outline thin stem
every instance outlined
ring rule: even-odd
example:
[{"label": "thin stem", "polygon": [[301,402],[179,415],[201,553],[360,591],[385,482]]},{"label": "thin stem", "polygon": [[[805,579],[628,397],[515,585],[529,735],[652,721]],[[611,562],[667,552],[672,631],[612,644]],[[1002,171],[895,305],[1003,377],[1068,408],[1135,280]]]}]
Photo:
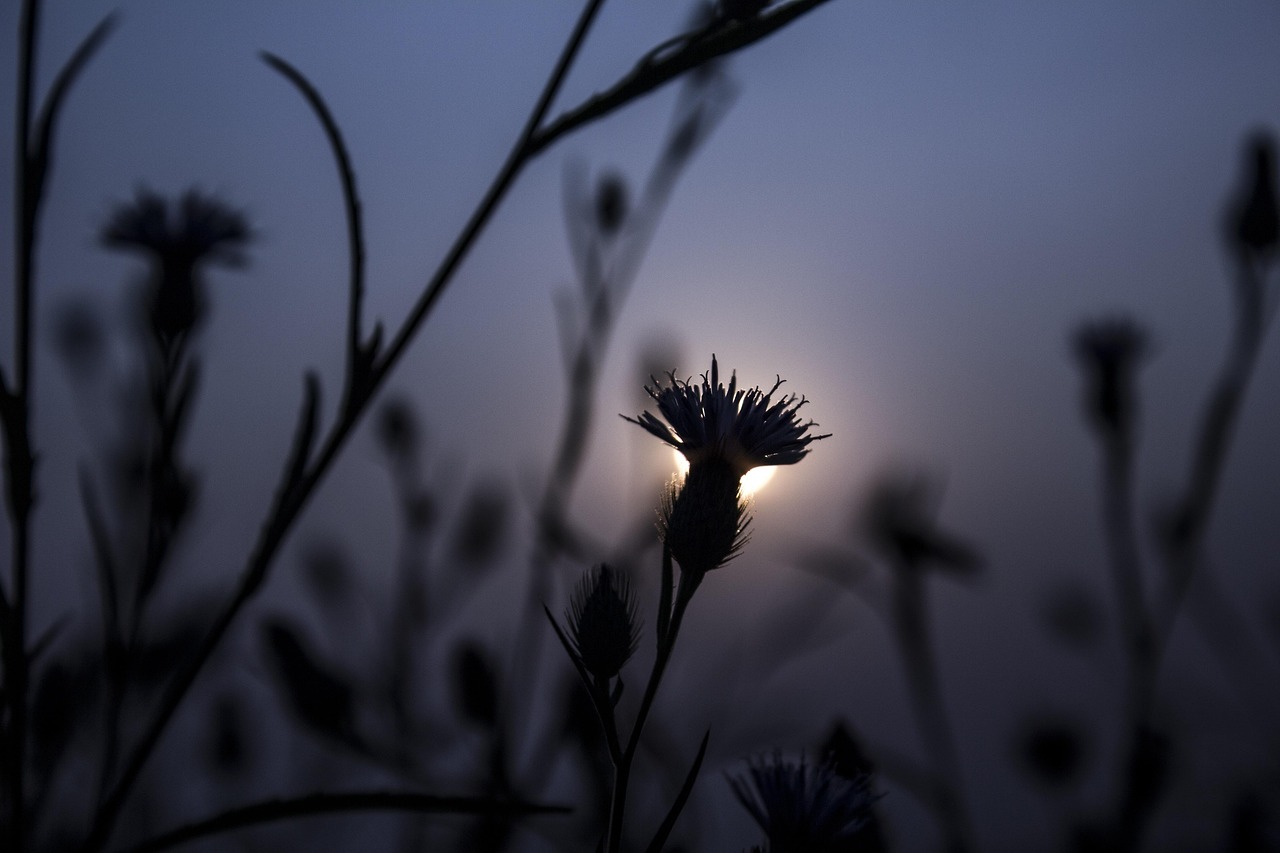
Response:
[{"label": "thin stem", "polygon": [[365,355],[362,340],[362,309],[364,292],[365,254],[361,203],[356,188],[354,169],[339,126],[320,93],[304,75],[288,62],[268,52],[264,52],[261,58],[287,79],[300,91],[322,125],[339,173],[347,222],[349,261],[349,287],[346,388],[344,392],[344,408],[360,390],[359,386],[364,380],[363,371],[367,366],[360,361]]},{"label": "thin stem", "polygon": [[925,578],[920,568],[903,563],[894,566],[893,601],[893,623],[905,666],[914,713],[921,736],[930,755],[934,756],[936,771],[940,777],[936,801],[949,853],[961,853],[975,849],[963,799],[959,757],[944,706],[931,641],[925,594]]},{"label": "thin stem", "polygon": [[[1133,456],[1131,438],[1127,432],[1103,435],[1104,468],[1103,477],[1104,524],[1107,535],[1112,575],[1126,648],[1126,670],[1124,708],[1127,741],[1122,748],[1129,765],[1140,759],[1140,751],[1146,748],[1156,672],[1154,639],[1143,590],[1140,558],[1133,520],[1132,495]],[[1140,843],[1147,810],[1133,807],[1135,801],[1133,785],[1138,775],[1130,769],[1122,774],[1117,799],[1116,834],[1125,849],[1136,849]]]},{"label": "thin stem", "polygon": [[9,843],[13,851],[24,850],[26,832],[25,781],[29,660],[26,655],[28,588],[33,462],[29,436],[32,384],[33,264],[40,191],[31,156],[31,122],[40,7],[38,0],[27,0],[23,5],[20,43],[15,150],[15,220],[18,226],[15,244],[15,387],[10,398],[6,392],[5,434],[8,463],[8,508],[12,521],[12,605],[6,620],[7,634],[4,638],[5,692],[9,706],[6,779],[9,797]]},{"label": "thin stem", "polygon": [[604,0],[589,0],[516,144],[489,189],[389,346],[387,352],[372,372],[370,394],[374,391],[397,361],[452,279],[453,274],[484,227],[510,186],[523,168],[541,149],[535,149],[531,144]]},{"label": "thin stem", "polygon": [[1104,438],[1104,524],[1106,528],[1113,582],[1127,645],[1130,692],[1130,715],[1141,716],[1145,713],[1152,681],[1153,641],[1143,585],[1142,568],[1134,525],[1132,484],[1133,464],[1132,443],[1127,435]]},{"label": "thin stem", "polygon": [[630,773],[639,745],[642,732],[676,641],[685,611],[702,579],[700,574],[682,573],[666,637],[660,641],[656,657],[631,732],[626,749],[622,754],[621,761],[615,764],[614,784],[611,802],[606,853],[616,853],[620,851]]},{"label": "thin stem", "polygon": [[1234,431],[1265,335],[1270,314],[1263,310],[1262,300],[1266,283],[1261,271],[1255,269],[1249,259],[1243,257],[1238,260],[1238,299],[1235,330],[1230,350],[1218,380],[1207,401],[1192,461],[1188,485],[1172,529],[1166,535],[1168,574],[1167,592],[1154,627],[1154,655],[1157,668],[1202,559],[1202,551]]},{"label": "thin stem", "polygon": [[764,38],[829,0],[794,0],[775,6],[772,10],[746,21],[738,21],[728,25],[712,24],[702,30],[671,42],[681,46],[662,58],[652,51],[642,59],[630,73],[604,92],[596,94],[578,106],[563,113],[538,131],[530,140],[529,155],[534,156],[563,136],[662,86],[686,72],[706,62],[737,51]]}]

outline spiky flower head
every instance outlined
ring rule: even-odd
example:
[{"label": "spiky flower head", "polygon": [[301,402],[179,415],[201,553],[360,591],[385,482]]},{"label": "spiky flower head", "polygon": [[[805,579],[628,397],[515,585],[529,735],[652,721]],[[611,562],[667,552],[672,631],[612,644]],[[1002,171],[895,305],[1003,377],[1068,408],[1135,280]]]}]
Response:
[{"label": "spiky flower head", "polygon": [[870,777],[864,773],[851,778],[839,775],[831,761],[815,764],[807,763],[803,755],[797,760],[784,758],[777,751],[771,756],[750,760],[745,774],[727,777],[734,794],[765,833],[768,845],[761,849],[770,853],[842,853],[853,850],[858,832],[868,821],[877,796],[870,791]]},{"label": "spiky flower head", "polygon": [[779,377],[768,393],[758,388],[738,388],[734,371],[727,389],[720,381],[717,362],[714,354],[711,369],[698,384],[676,378],[674,371],[669,373],[666,388],[656,382],[645,390],[655,400],[666,423],[646,410],[638,418],[622,417],[639,425],[683,454],[692,468],[705,461],[723,461],[740,476],[756,466],[795,464],[807,454],[809,443],[829,436],[808,434],[815,421],[802,421],[797,412],[808,400],[788,394],[772,399],[784,381]]},{"label": "spiky flower head", "polygon": [[585,670],[598,680],[605,681],[616,676],[637,648],[638,639],[637,602],[627,577],[602,563],[593,571],[588,571],[581,579],[571,599],[570,607],[566,614],[569,641],[573,651]]}]

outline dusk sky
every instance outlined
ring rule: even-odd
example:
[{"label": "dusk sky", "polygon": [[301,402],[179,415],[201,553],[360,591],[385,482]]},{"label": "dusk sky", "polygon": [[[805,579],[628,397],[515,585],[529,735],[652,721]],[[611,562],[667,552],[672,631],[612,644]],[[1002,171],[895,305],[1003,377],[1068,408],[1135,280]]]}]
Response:
[{"label": "dusk sky", "polygon": [[[1183,484],[1193,427],[1230,330],[1233,291],[1222,239],[1223,208],[1240,181],[1242,144],[1254,130],[1280,130],[1280,5],[1273,2],[918,2],[835,0],[731,60],[737,100],[678,184],[631,291],[602,371],[602,395],[574,517],[606,541],[619,538],[649,500],[667,461],[649,436],[614,415],[641,410],[639,353],[656,340],[674,342],[681,377],[708,370],[712,353],[745,384],[769,386],[779,373],[830,437],[761,491],[748,553],[709,582],[690,615],[689,673],[697,673],[699,645],[731,647],[776,602],[824,587],[788,563],[801,545],[846,541],[857,496],[886,465],[922,466],[946,481],[941,520],[983,550],[987,567],[977,584],[935,587],[943,676],[973,783],[970,795],[982,836],[991,843],[1016,841],[1036,819],[1002,821],[1003,811],[1037,804],[1010,783],[1005,735],[1028,705],[1060,703],[1092,713],[1078,692],[1098,677],[1076,658],[1038,648],[1037,600],[1056,580],[1077,575],[1105,593],[1096,493],[1097,454],[1081,416],[1081,382],[1067,340],[1081,320],[1122,313],[1147,325],[1155,351],[1142,375],[1139,517],[1144,521]],[[237,570],[267,508],[309,367],[321,371],[329,414],[339,393],[347,262],[340,190],[322,133],[301,97],[256,56],[267,49],[310,77],[344,129],[367,219],[368,318],[395,328],[512,145],[581,7],[577,1],[251,2],[48,2],[41,48],[41,85],[103,14],[119,9],[119,25],[70,97],[61,126],[38,266],[42,320],[68,300],[86,299],[115,316],[138,262],[101,249],[96,236],[107,214],[141,185],[169,195],[196,184],[246,211],[257,234],[247,269],[211,273],[212,318],[202,337],[207,376],[188,447],[203,476],[202,514],[184,550],[198,573]],[[555,144],[522,175],[386,388],[418,405],[435,458],[451,458],[459,483],[492,477],[514,490],[524,526],[556,441],[564,385],[552,295],[574,285],[560,198],[567,166],[616,169],[638,185],[660,150],[676,91],[671,86]],[[1215,569],[1242,601],[1280,596],[1274,555],[1280,543],[1280,360],[1273,341],[1264,348],[1227,471],[1212,543]],[[774,690],[816,690],[826,711],[787,748],[801,747],[841,713],[873,743],[909,753],[918,748],[902,724],[904,690],[884,627],[848,595],[826,615],[839,653],[780,677]],[[42,503],[38,561],[78,566],[87,550],[82,526],[54,513],[75,504],[76,463],[93,452],[93,419],[46,347],[39,352]],[[377,573],[393,552],[395,528],[383,472],[367,430],[356,436],[296,531],[293,549],[321,532],[347,541]],[[619,0],[606,5],[553,113],[610,85],[647,50],[683,28],[686,3]],[[931,839],[917,805],[899,791],[882,804],[903,843]],[[47,619],[86,591],[69,577],[36,590]],[[0,6],[0,67],[14,69],[18,4]],[[12,208],[0,207],[0,257],[12,257]],[[0,133],[0,163],[13,163],[12,135]],[[279,566],[279,595],[289,590],[290,551]],[[0,90],[0,114],[13,115],[12,85]],[[5,276],[1,317],[11,317],[11,277]],[[0,169],[0,197],[12,197],[12,174]],[[3,322],[0,339],[7,366],[13,329]],[[709,788],[732,759],[718,754]]]}]

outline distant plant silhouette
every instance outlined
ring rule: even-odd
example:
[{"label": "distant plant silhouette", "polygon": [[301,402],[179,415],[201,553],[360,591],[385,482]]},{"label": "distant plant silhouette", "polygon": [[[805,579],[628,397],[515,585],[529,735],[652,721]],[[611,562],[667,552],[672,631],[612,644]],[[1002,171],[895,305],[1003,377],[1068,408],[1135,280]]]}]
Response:
[{"label": "distant plant silhouette", "polygon": [[[1147,530],[1136,521],[1134,488],[1140,421],[1139,371],[1151,356],[1148,331],[1131,317],[1111,316],[1082,323],[1070,337],[1070,348],[1083,375],[1082,411],[1101,451],[1101,519],[1116,614],[1123,685],[1110,737],[1095,736],[1072,713],[1036,710],[1012,737],[1014,763],[1049,797],[1078,792],[1092,772],[1111,773],[1104,802],[1075,814],[1045,841],[1068,851],[1131,851],[1149,848],[1153,828],[1179,782],[1190,787],[1207,812],[1202,817],[1221,821],[1220,849],[1230,851],[1274,849],[1280,842],[1280,792],[1275,783],[1280,694],[1274,666],[1250,628],[1252,616],[1239,611],[1211,575],[1206,553],[1206,540],[1231,442],[1276,301],[1276,252],[1280,239],[1273,139],[1261,133],[1246,142],[1244,177],[1225,217],[1226,248],[1236,270],[1234,329],[1222,370],[1209,390],[1194,439],[1185,491],[1152,515],[1154,522]],[[931,567],[963,581],[980,565],[976,551],[932,521],[939,494],[926,475],[893,472],[871,487],[851,540],[872,559],[847,549],[815,548],[798,560],[799,567],[848,589],[884,618],[898,645],[920,734],[931,766],[918,766],[898,755],[886,773],[936,814],[945,849],[959,851],[977,848],[963,793],[963,771],[938,677],[921,569]],[[1181,771],[1179,753],[1195,733],[1179,729],[1173,699],[1160,696],[1161,675],[1170,667],[1170,636],[1184,609],[1256,723],[1260,740],[1272,754],[1269,773],[1244,780],[1226,816],[1210,814],[1205,790]],[[1042,615],[1050,635],[1075,651],[1092,651],[1101,643],[1109,618],[1099,597],[1089,587],[1073,582],[1055,590]],[[1097,754],[1100,741],[1116,749],[1106,760]],[[1163,572],[1148,571],[1150,556],[1158,557]],[[877,561],[889,570],[874,572]]]}]

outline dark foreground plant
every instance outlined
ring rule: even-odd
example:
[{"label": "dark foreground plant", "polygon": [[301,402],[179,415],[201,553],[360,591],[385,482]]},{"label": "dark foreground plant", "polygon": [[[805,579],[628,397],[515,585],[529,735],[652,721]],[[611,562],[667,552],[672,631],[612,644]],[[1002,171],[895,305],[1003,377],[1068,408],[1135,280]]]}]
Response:
[{"label": "dark foreground plant", "polygon": [[[707,573],[725,565],[742,551],[750,518],[739,486],[742,476],[759,465],[793,465],[807,455],[809,443],[829,436],[809,434],[814,421],[802,421],[797,412],[806,401],[793,395],[772,398],[782,383],[781,377],[769,391],[738,388],[735,372],[727,388],[721,382],[714,354],[711,368],[699,384],[669,376],[669,385],[646,388],[667,423],[646,411],[637,418],[624,417],[679,450],[691,464],[685,477],[671,482],[659,508],[659,526],[663,547],[654,662],[625,746],[614,714],[623,689],[619,671],[635,647],[635,605],[619,592],[625,582],[616,580],[606,566],[584,579],[570,611],[567,634],[547,610],[547,615],[586,687],[605,734],[614,771],[609,820],[603,850],[612,853],[622,850],[628,788],[641,736],[674,647],[686,610]],[[690,794],[705,755],[709,737],[708,730],[671,809],[645,849],[659,853]],[[681,570],[676,583],[673,562]]]},{"label": "dark foreground plant", "polygon": [[[1080,796],[1090,775],[1101,769],[1100,796],[1085,809],[1074,802],[1054,832],[1062,848],[1076,852],[1152,850],[1157,820],[1188,810],[1204,826],[1216,820],[1220,850],[1274,850],[1280,837],[1280,789],[1276,787],[1280,709],[1275,662],[1254,630],[1256,615],[1239,606],[1219,583],[1207,547],[1232,444],[1277,302],[1277,251],[1280,247],[1280,195],[1276,187],[1275,143],[1270,134],[1259,133],[1246,140],[1240,182],[1228,205],[1222,231],[1233,272],[1234,323],[1223,363],[1198,414],[1184,486],[1151,515],[1156,522],[1147,528],[1135,508],[1141,428],[1140,371],[1151,358],[1150,331],[1128,315],[1110,316],[1084,322],[1070,335],[1070,349],[1082,375],[1082,411],[1098,445],[1101,530],[1116,627],[1119,701],[1107,706],[1112,725],[1107,737],[1096,737],[1075,712],[1035,710],[1013,735],[1013,758],[1043,794],[1065,804]],[[897,755],[885,763],[886,773],[933,811],[948,849],[974,849],[976,843],[963,797],[961,758],[946,707],[933,647],[934,626],[926,605],[925,568],[965,580],[979,565],[975,551],[933,521],[939,492],[927,478],[895,475],[872,486],[855,535],[874,560],[835,549],[814,550],[800,560],[801,566],[849,589],[885,619],[897,642],[928,763],[923,766]],[[1172,696],[1173,632],[1184,617],[1212,653],[1224,691],[1213,698],[1244,713],[1251,727],[1240,736],[1261,759],[1256,767],[1236,768],[1231,797],[1222,797],[1193,775],[1191,716]],[[1094,590],[1080,582],[1059,588],[1043,615],[1052,637],[1079,653],[1101,652],[1109,618]],[[872,561],[888,565],[887,573],[872,572]],[[1203,696],[1195,697],[1197,715],[1204,716]],[[1104,743],[1114,752],[1098,756]]]}]

